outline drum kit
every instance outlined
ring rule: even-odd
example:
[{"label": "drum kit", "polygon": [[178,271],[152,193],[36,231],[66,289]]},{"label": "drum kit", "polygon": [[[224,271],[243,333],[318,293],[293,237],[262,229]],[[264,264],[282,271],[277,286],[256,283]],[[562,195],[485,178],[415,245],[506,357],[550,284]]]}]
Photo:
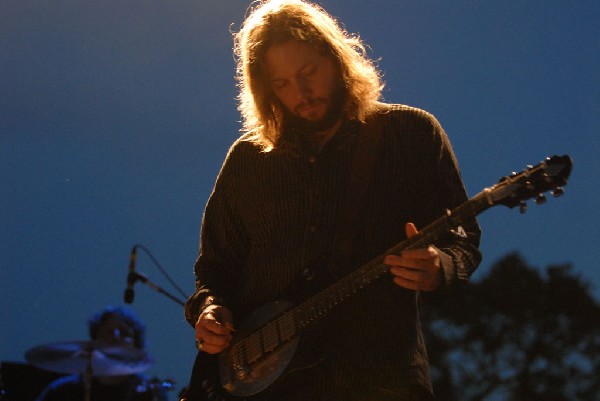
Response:
[{"label": "drum kit", "polygon": [[[91,383],[93,377],[118,376],[132,375],[146,371],[153,365],[154,361],[150,354],[143,350],[134,347],[96,341],[65,341],[36,346],[30,349],[25,354],[25,359],[35,368],[56,373],[61,375],[72,374],[79,374],[83,377],[85,401],[91,401]],[[10,391],[6,391],[7,399],[11,400]],[[7,379],[3,373],[3,380]],[[5,388],[9,385],[5,383]]]},{"label": "drum kit", "polygon": [[33,347],[25,353],[26,360],[34,366],[43,369],[59,373],[70,374],[76,373],[94,376],[116,376],[136,374],[149,369],[154,363],[153,358],[143,350],[136,348],[95,341],[71,341],[69,342],[60,342]]},{"label": "drum kit", "polygon": [[[77,374],[83,378],[85,401],[91,401],[92,379],[96,378],[103,382],[109,382],[111,378],[141,373],[153,366],[154,360],[150,354],[125,342],[105,342],[92,340],[90,341],[65,341],[36,346],[28,350],[25,354],[26,363],[0,362],[0,401],[33,401],[41,391],[52,381],[62,376]],[[129,274],[127,278],[128,287],[125,293],[125,303],[133,303],[133,291],[131,287],[136,281],[141,281],[149,287],[183,306],[184,302],[152,282],[145,276],[134,271],[134,264],[138,248],[146,252],[161,271],[166,274],[164,270],[145,246],[137,244],[131,248]],[[174,389],[172,379],[163,380],[153,378],[147,382],[154,399],[156,394]],[[116,339],[122,340],[120,331]],[[177,287],[180,293],[185,297],[185,293]]]}]

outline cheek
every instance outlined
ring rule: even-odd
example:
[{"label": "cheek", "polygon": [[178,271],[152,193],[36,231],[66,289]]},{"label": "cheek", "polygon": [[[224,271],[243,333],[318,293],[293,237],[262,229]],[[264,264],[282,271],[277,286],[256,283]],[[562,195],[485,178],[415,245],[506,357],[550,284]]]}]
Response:
[{"label": "cheek", "polygon": [[288,90],[283,89],[283,90],[274,91],[275,96],[283,106],[289,109],[293,109],[294,104],[293,103],[293,94]]},{"label": "cheek", "polygon": [[330,76],[325,77],[321,83],[319,85],[322,91],[326,91],[328,96],[331,97],[338,89],[340,85],[340,79],[336,76],[332,75],[328,75]]}]

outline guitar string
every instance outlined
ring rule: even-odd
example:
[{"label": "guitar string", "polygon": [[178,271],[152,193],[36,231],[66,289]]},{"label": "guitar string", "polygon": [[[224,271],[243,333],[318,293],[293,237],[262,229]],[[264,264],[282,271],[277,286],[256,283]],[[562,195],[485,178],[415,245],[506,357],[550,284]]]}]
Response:
[{"label": "guitar string", "polygon": [[[483,195],[483,191],[466,203],[456,208],[452,213],[440,218],[424,228],[420,234],[415,237],[407,239],[371,261],[318,294],[291,310],[268,322],[258,330],[236,344],[235,357],[248,363],[254,363],[271,350],[287,340],[281,332],[289,332],[296,333],[297,329],[303,328],[315,321],[322,315],[328,312],[338,304],[369,284],[387,271],[388,267],[382,262],[385,255],[435,242],[439,237],[440,233],[445,232],[452,227],[460,225],[465,218],[473,216],[477,214],[476,210],[483,209],[480,201]],[[243,352],[247,358],[240,357]]]}]

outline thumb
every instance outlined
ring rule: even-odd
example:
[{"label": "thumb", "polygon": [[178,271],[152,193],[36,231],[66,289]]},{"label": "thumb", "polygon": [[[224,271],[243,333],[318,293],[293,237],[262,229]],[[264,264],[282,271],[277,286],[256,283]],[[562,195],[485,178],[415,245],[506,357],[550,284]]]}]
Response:
[{"label": "thumb", "polygon": [[416,227],[412,222],[408,222],[405,226],[405,230],[407,238],[410,238],[418,234],[418,231]]}]

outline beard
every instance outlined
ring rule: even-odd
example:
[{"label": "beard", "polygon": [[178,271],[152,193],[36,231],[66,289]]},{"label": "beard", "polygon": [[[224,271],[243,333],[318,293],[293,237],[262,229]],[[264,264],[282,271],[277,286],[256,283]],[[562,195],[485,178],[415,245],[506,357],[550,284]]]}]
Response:
[{"label": "beard", "polygon": [[[324,131],[334,126],[337,121],[343,116],[346,96],[346,91],[344,86],[340,84],[336,88],[329,100],[329,106],[324,116],[317,120],[310,120],[302,117],[286,109],[285,112],[286,120],[290,126],[307,133]],[[311,101],[318,102],[323,102],[327,100],[316,99]]]}]

